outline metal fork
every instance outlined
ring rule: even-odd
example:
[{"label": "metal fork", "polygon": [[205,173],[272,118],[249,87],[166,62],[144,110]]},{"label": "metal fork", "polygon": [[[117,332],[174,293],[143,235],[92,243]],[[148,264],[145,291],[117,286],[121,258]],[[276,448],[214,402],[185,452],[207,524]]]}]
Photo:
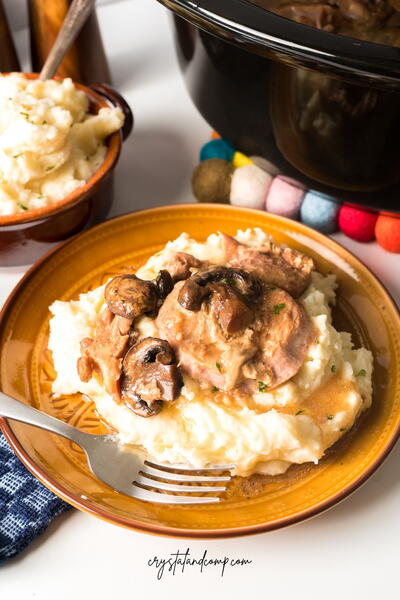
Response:
[{"label": "metal fork", "polygon": [[[226,491],[226,485],[231,479],[231,475],[215,475],[216,470],[230,471],[235,465],[214,466],[199,470],[192,466],[157,464],[146,460],[130,448],[126,448],[119,443],[117,436],[112,434],[96,435],[84,432],[58,419],[20,402],[5,394],[0,392],[0,416],[26,423],[60,435],[79,445],[85,452],[89,467],[93,474],[116,491],[141,500],[169,504],[196,504],[217,503],[221,498],[214,496],[195,496],[200,493],[221,493]],[[206,484],[224,481],[224,486],[204,485],[189,485],[193,484]],[[173,495],[166,492],[184,492],[191,495]],[[197,471],[191,475],[190,471]]]}]

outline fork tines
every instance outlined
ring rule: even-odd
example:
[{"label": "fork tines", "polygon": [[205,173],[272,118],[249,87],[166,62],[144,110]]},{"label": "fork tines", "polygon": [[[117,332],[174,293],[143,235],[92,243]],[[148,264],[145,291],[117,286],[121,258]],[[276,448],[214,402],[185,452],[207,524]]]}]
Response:
[{"label": "fork tines", "polygon": [[[214,503],[220,500],[218,497],[208,496],[195,496],[171,495],[159,492],[183,492],[191,494],[198,493],[214,493],[226,491],[226,486],[221,486],[191,485],[198,483],[228,482],[232,479],[230,475],[220,475],[212,474],[216,471],[224,471],[232,469],[236,465],[223,465],[214,466],[203,469],[197,469],[192,466],[169,465],[156,464],[145,460],[145,467],[135,479],[133,483],[135,486],[134,496],[143,500],[150,500],[167,503],[197,504],[204,503]],[[146,489],[140,486],[145,486],[152,489]]]}]

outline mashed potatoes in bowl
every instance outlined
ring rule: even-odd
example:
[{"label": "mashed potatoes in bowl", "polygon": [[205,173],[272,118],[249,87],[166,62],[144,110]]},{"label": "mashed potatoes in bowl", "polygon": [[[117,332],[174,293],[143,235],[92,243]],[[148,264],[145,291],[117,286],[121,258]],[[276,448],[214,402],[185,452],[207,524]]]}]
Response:
[{"label": "mashed potatoes in bowl", "polygon": [[[54,302],[51,306],[49,345],[56,373],[52,386],[53,397],[80,393],[94,402],[99,415],[117,431],[122,444],[144,449],[148,457],[157,462],[188,464],[201,468],[209,465],[235,463],[235,474],[243,477],[256,473],[275,475],[283,473],[293,464],[318,463],[328,448],[351,429],[361,414],[371,405],[373,357],[369,349],[353,347],[350,333],[336,331],[332,323],[331,307],[335,304],[337,284],[335,276],[319,274],[308,257],[287,247],[279,246],[260,228],[237,231],[235,238],[216,232],[200,243],[183,233],[150,258],[135,274],[129,268],[107,283],[81,295],[78,300]],[[132,303],[131,290],[133,285],[136,295]]]},{"label": "mashed potatoes in bowl", "polygon": [[122,128],[125,116],[119,107],[101,107],[96,115],[90,112],[89,98],[80,86],[76,86],[71,79],[42,81],[18,72],[0,76],[0,221],[7,217],[55,205],[83,186],[101,166],[107,153],[106,137]]}]

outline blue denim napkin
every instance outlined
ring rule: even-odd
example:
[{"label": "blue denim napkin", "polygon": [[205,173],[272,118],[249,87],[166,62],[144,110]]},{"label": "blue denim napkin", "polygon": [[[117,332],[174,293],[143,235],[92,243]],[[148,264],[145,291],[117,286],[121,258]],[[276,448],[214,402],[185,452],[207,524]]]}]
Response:
[{"label": "blue denim napkin", "polygon": [[38,481],[23,465],[10,447],[2,433],[0,431],[0,563],[4,562],[21,551],[37,536],[43,532],[54,518],[71,506],[59,498]]}]

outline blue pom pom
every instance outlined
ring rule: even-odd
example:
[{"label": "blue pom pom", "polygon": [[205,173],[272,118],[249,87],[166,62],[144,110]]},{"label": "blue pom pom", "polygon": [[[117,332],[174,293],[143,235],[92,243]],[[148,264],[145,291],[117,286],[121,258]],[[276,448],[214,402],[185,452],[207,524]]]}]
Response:
[{"label": "blue pom pom", "polygon": [[300,209],[300,220],[306,225],[323,233],[333,233],[338,230],[337,219],[340,205],[330,197],[313,190],[309,190],[305,196]]},{"label": "blue pom pom", "polygon": [[218,158],[223,159],[231,163],[231,161],[235,152],[234,148],[230,145],[228,141],[221,138],[219,139],[214,139],[208,142],[201,148],[200,155],[200,162],[213,158]]}]

